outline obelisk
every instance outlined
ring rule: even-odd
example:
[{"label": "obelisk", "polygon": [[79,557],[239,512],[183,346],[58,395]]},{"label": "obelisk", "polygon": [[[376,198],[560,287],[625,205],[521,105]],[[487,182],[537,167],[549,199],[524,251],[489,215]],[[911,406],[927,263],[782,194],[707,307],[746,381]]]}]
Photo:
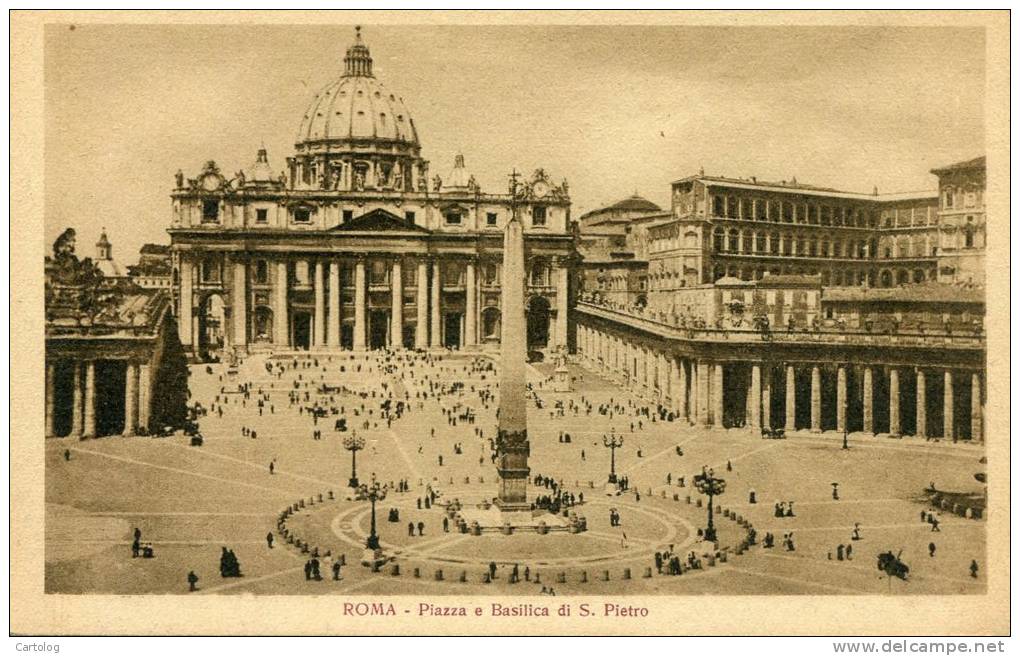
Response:
[{"label": "obelisk", "polygon": [[530,449],[527,433],[526,402],[526,335],[524,306],[525,276],[523,227],[515,212],[506,226],[504,235],[501,302],[501,369],[499,403],[499,414],[496,445],[499,488],[496,504],[504,515],[531,512],[527,498],[527,487],[530,470],[528,464]]}]

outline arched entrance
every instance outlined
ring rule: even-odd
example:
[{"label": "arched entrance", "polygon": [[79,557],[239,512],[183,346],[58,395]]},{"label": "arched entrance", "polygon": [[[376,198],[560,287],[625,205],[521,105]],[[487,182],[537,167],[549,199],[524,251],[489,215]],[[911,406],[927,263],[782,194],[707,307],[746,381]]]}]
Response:
[{"label": "arched entrance", "polygon": [[386,348],[389,328],[389,312],[385,310],[371,310],[369,318],[369,348],[373,350]]},{"label": "arched entrance", "polygon": [[295,311],[293,315],[292,326],[292,342],[294,349],[307,350],[311,347],[312,327],[312,316],[310,312],[304,311]]},{"label": "arched entrance", "polygon": [[487,307],[482,312],[482,335],[483,339],[497,341],[500,339],[501,325],[501,313],[498,307]]},{"label": "arched entrance", "polygon": [[254,312],[253,338],[255,342],[262,343],[267,343],[272,342],[273,336],[273,314],[270,308],[263,306],[257,306]]},{"label": "arched entrance", "polygon": [[443,343],[445,347],[458,350],[461,346],[461,332],[463,320],[463,314],[458,312],[449,312],[444,314]]},{"label": "arched entrance", "polygon": [[549,301],[541,296],[533,296],[528,303],[527,314],[527,344],[529,350],[547,348],[549,339],[550,307]]},{"label": "arched entrance", "polygon": [[225,344],[226,314],[226,305],[221,294],[213,293],[205,297],[200,305],[197,318],[198,324],[197,334],[198,338],[198,357],[204,361],[220,361]]}]

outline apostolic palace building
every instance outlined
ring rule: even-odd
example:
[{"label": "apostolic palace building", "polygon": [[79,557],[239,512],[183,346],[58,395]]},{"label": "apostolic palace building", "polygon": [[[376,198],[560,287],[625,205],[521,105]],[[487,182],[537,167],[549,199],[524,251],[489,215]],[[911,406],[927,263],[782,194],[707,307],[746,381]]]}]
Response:
[{"label": "apostolic palace building", "polygon": [[369,50],[358,31],[355,44],[348,49],[340,76],[315,94],[299,121],[295,149],[282,171],[273,168],[264,147],[248,169],[228,177],[211,161],[192,179],[178,172],[170,230],[179,334],[185,348],[201,359],[213,351],[318,350],[450,347],[460,349],[495,346],[500,338],[500,263],[503,231],[514,201],[525,228],[528,264],[528,346],[538,350],[567,344],[568,266],[574,252],[567,183],[554,184],[541,169],[519,183],[516,194],[483,191],[459,155],[450,170],[435,175],[422,155],[417,126],[402,98],[376,78]]}]

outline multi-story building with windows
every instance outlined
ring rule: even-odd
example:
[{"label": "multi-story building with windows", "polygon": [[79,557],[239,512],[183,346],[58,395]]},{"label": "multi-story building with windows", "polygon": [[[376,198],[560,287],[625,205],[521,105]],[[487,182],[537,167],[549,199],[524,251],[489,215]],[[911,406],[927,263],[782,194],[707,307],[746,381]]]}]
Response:
[{"label": "multi-story building with windows", "polygon": [[985,365],[983,266],[984,254],[984,162],[981,158],[933,170],[941,183],[938,191],[888,195],[851,193],[788,182],[773,183],[696,175],[674,182],[672,215],[648,227],[647,305],[619,304],[586,290],[575,309],[578,349],[584,361],[637,393],[656,399],[676,416],[697,425],[795,431],[904,435],[978,441],[983,440]]},{"label": "multi-story building with windows", "polygon": [[471,348],[498,345],[500,334],[500,271],[503,229],[514,207],[524,223],[528,266],[528,345],[533,349],[567,345],[568,270],[575,253],[567,183],[554,184],[542,169],[515,184],[516,194],[484,192],[459,155],[447,177],[430,176],[429,162],[422,157],[417,126],[402,98],[375,78],[372,58],[359,33],[345,56],[343,74],[316,94],[300,119],[294,156],[287,158],[285,172],[275,173],[263,147],[250,168],[227,176],[211,160],[194,179],[178,172],[172,198],[171,241],[176,312],[182,344],[197,356],[207,356],[221,338],[225,348],[247,350],[411,348]]}]

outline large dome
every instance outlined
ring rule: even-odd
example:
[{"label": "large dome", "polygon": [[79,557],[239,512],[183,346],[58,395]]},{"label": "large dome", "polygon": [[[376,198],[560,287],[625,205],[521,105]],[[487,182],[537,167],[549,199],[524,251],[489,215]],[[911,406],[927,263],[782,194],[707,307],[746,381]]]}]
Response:
[{"label": "large dome", "polygon": [[317,93],[302,118],[297,138],[298,145],[310,142],[363,140],[368,139],[394,141],[418,145],[418,139],[412,118],[400,96],[389,90],[372,74],[372,60],[368,48],[362,41],[359,27],[355,44],[348,49],[345,59],[345,71],[342,77],[328,85]]}]

